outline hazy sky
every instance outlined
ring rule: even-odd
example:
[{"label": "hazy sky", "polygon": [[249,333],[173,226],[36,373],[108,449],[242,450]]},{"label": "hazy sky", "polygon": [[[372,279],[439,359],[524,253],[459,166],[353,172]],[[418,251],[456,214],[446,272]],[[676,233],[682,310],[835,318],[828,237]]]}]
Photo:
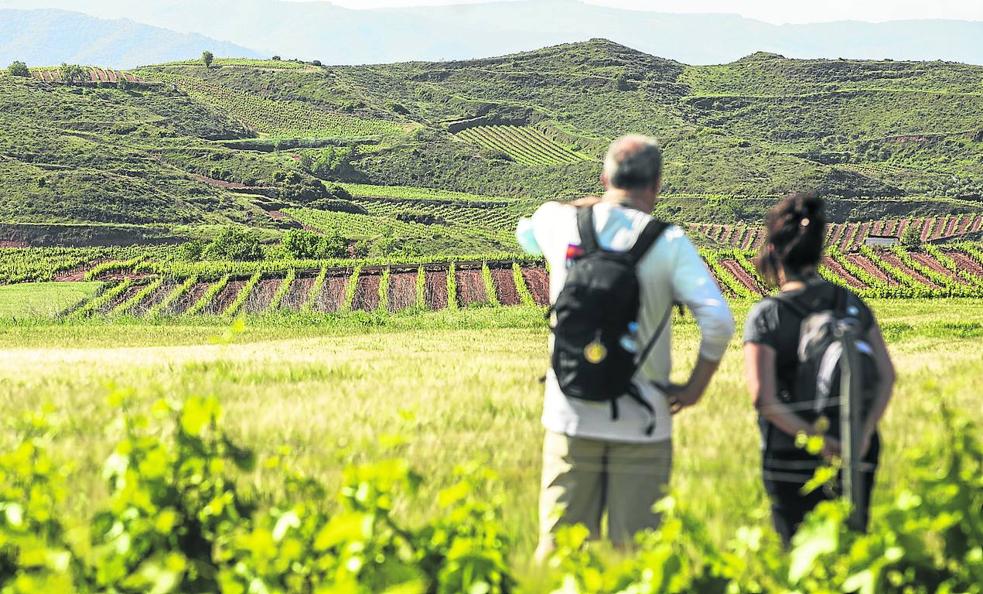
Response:
[{"label": "hazy sky", "polygon": [[[795,23],[848,20],[882,21],[886,20],[939,18],[983,21],[983,0],[822,0],[818,1],[800,0],[585,0],[590,3],[625,8],[663,12],[702,12],[735,13],[748,17],[775,23]],[[489,0],[330,0],[335,4],[353,8],[365,8],[473,3]]]}]

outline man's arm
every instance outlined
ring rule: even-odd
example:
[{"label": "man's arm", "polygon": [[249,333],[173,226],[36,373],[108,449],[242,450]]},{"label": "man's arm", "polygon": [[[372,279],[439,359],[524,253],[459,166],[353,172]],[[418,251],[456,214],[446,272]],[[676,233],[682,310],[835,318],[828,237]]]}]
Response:
[{"label": "man's arm", "polygon": [[670,238],[677,244],[673,260],[672,284],[675,301],[685,305],[693,314],[701,333],[701,342],[698,360],[687,382],[680,386],[671,386],[667,393],[673,413],[697,403],[705,392],[720,363],[735,329],[733,316],[715,281],[695,248],[681,230],[674,228],[667,232],[680,235]]}]

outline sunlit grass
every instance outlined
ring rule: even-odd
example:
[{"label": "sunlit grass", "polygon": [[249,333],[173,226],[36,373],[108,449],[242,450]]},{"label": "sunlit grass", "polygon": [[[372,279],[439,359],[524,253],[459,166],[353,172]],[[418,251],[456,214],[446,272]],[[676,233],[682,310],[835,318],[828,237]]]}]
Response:
[{"label": "sunlit grass", "polygon": [[[52,447],[73,472],[72,515],[85,516],[104,495],[99,468],[116,436],[108,421],[117,415],[105,401],[110,386],[134,389],[137,402],[144,406],[156,399],[214,394],[223,402],[228,430],[242,442],[270,455],[281,445],[290,446],[296,466],[333,485],[343,465],[397,454],[408,458],[427,481],[420,501],[433,501],[436,490],[449,484],[454,465],[476,460],[500,474],[499,484],[490,486],[507,494],[506,521],[518,543],[517,555],[526,556],[534,545],[542,431],[539,421],[547,333],[538,308],[486,308],[409,316],[344,316],[336,318],[251,318],[242,333],[228,334],[228,322],[206,317],[195,325],[122,323],[12,325],[0,326],[0,412],[6,417],[51,403],[59,432]],[[983,374],[979,343],[983,330],[983,302],[882,301],[873,305],[888,334],[901,378],[895,400],[884,424],[885,446],[878,497],[887,493],[883,486],[904,484],[907,468],[900,454],[938,431],[936,384],[956,407],[977,418],[983,409],[975,383]],[[739,524],[764,521],[765,501],[758,477],[758,435],[742,375],[739,337],[734,338],[719,376],[701,404],[677,417],[673,486],[691,509],[705,518],[713,536],[723,542]],[[698,348],[698,331],[688,315],[675,325],[677,375],[683,377]],[[263,471],[249,478],[265,492],[277,492],[283,481],[275,472]],[[433,507],[408,510],[420,517],[436,512]],[[737,304],[736,315],[742,321],[748,304]],[[14,436],[3,436],[3,446],[10,446]]]}]

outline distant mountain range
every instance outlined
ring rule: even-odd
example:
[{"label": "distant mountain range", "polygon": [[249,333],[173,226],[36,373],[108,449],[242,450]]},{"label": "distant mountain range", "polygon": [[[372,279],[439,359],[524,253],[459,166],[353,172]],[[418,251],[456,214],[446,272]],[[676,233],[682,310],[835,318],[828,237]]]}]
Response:
[{"label": "distant mountain range", "polygon": [[[0,7],[69,9],[104,18],[123,17],[153,26],[210,37],[243,47],[159,32],[152,43],[144,43],[149,34],[134,23],[112,27],[114,35],[104,43],[93,41],[92,55],[105,55],[104,65],[116,66],[162,60],[166,57],[136,49],[148,45],[170,55],[197,53],[206,42],[217,55],[250,55],[245,46],[261,53],[341,64],[380,63],[412,60],[467,59],[533,49],[547,45],[604,37],[645,52],[694,64],[727,63],[757,51],[774,52],[788,57],[941,60],[983,64],[983,22],[935,20],[774,25],[734,15],[718,14],[670,14],[603,7],[572,0],[526,0],[452,6],[365,10],[346,9],[326,2],[294,2],[275,0],[51,0],[0,0]],[[0,16],[2,58],[20,43],[30,47],[44,46],[44,28],[25,31],[11,39],[9,16]],[[113,45],[134,45],[134,50],[117,53]],[[76,43],[85,49],[83,36]]]},{"label": "distant mountain range", "polygon": [[217,54],[256,57],[257,52],[228,42],[222,42],[197,34],[175,32],[122,19],[110,20],[100,19],[77,13],[58,10],[0,10],[0,65],[5,66],[15,60],[24,61],[33,66],[59,64],[64,62],[124,68],[189,58],[199,56],[205,48]]}]

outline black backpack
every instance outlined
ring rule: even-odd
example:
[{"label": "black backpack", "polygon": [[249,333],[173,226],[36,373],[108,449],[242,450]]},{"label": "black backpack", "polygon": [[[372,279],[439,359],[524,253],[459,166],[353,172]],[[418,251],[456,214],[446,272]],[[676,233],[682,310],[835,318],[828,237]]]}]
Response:
[{"label": "black backpack", "polygon": [[[801,320],[797,357],[798,362],[793,385],[780,386],[779,397],[796,414],[811,424],[826,417],[827,435],[840,439],[841,367],[845,341],[852,341],[857,351],[862,393],[850,397],[858,397],[864,418],[870,409],[880,378],[870,345],[859,336],[860,323],[855,314],[849,311],[849,293],[845,288],[837,286],[834,307],[810,311],[790,296],[779,295],[771,298],[784,305]],[[769,450],[778,451],[795,449],[795,437],[775,429],[768,445]],[[853,332],[837,333],[838,327],[852,327]]]},{"label": "black backpack", "polygon": [[651,405],[641,397],[632,379],[635,373],[650,351],[668,320],[667,314],[645,348],[625,349],[625,337],[632,339],[632,325],[637,322],[640,302],[636,265],[669,225],[653,218],[642,232],[631,249],[624,252],[608,251],[599,246],[594,225],[593,208],[585,207],[578,210],[577,216],[582,252],[570,264],[565,284],[550,312],[555,315],[552,367],[562,392],[568,397],[597,402],[610,401],[613,419],[618,419],[617,399],[625,395],[640,403],[650,414],[652,419],[645,432],[650,435],[655,427],[655,412]]}]

